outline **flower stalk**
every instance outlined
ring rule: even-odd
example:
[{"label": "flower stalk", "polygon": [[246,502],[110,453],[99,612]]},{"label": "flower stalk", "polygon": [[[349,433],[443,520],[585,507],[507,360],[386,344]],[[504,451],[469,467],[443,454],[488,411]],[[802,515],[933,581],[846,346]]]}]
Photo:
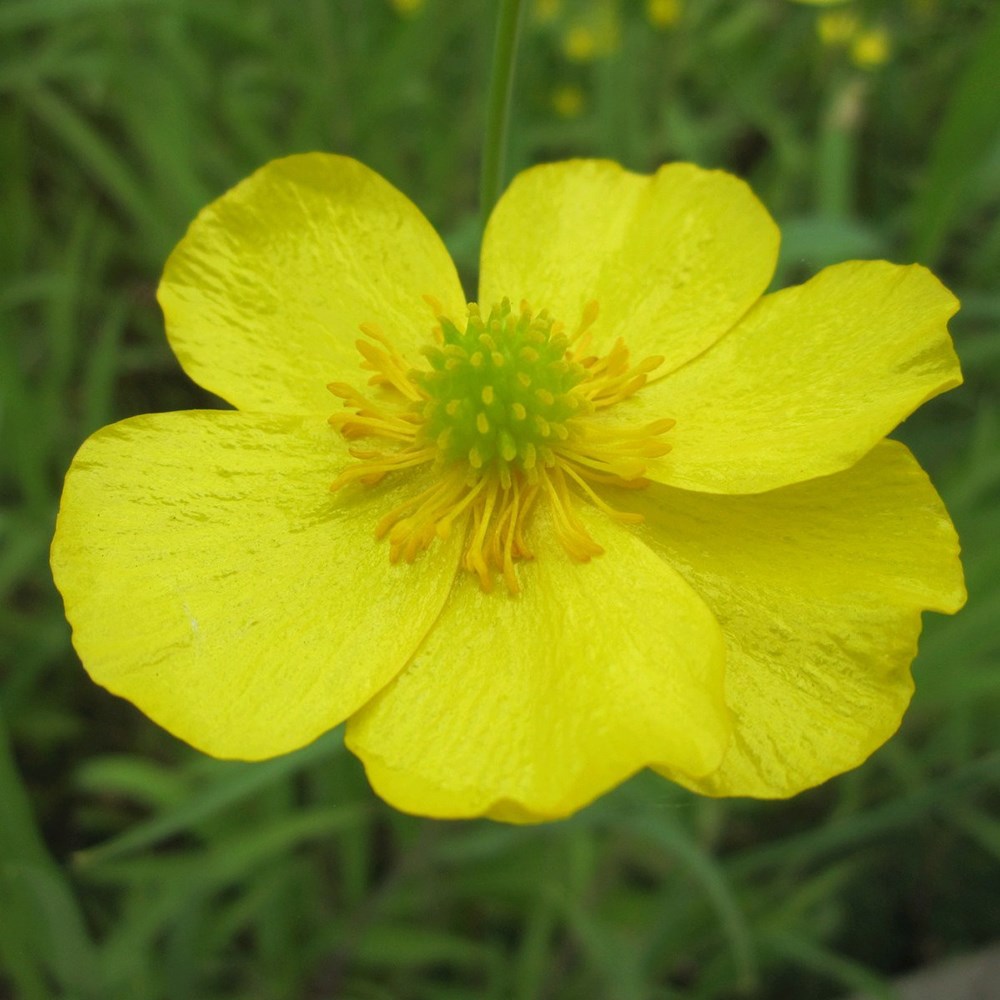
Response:
[{"label": "flower stalk", "polygon": [[482,162],[480,188],[480,206],[481,224],[484,229],[489,216],[503,189],[513,79],[524,9],[523,0],[500,0],[498,14]]}]

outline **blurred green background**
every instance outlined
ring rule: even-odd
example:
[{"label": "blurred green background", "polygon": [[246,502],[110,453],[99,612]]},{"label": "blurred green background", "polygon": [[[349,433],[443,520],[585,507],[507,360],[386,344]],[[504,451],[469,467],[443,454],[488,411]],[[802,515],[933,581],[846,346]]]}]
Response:
[{"label": "blurred green background", "polygon": [[799,280],[835,259],[874,257],[929,263],[964,302],[953,327],[967,385],[926,406],[898,432],[931,472],[963,536],[970,602],[954,620],[928,615],[917,667],[918,694],[901,733],[862,768],[788,802],[708,801],[642,775],[569,821],[532,828],[427,821],[397,814],[375,799],[336,731],[295,755],[254,766],[206,760],[88,681],[74,656],[46,560],[62,477],[77,446],[97,426],[134,413],[217,405],[183,376],[167,347],[153,293],[165,258],[199,208],[271,157],[315,148],[353,154],[383,174],[416,201],[445,236],[472,290],[479,235],[477,184],[495,12],[488,0],[4,0],[0,5],[0,589],[0,997],[31,999],[282,998],[757,998],[892,997],[892,977],[1000,939],[1000,629],[1000,99],[1000,7],[992,0],[851,0],[831,7],[778,0],[536,0],[529,8],[516,82],[509,169],[572,155],[612,157],[639,171],[676,158],[731,169],[748,179],[784,228],[779,284]]}]

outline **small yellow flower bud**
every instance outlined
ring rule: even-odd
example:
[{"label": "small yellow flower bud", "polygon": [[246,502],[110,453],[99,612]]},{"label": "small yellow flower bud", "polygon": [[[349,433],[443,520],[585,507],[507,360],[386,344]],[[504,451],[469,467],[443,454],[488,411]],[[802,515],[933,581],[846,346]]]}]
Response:
[{"label": "small yellow flower bud", "polygon": [[855,38],[851,48],[851,57],[853,62],[862,69],[873,69],[882,65],[889,59],[891,51],[890,39],[887,30],[882,27],[876,27],[864,31]]},{"label": "small yellow flower bud", "polygon": [[535,0],[532,12],[534,19],[539,23],[549,23],[556,19],[560,11],[561,4],[560,0]]},{"label": "small yellow flower bud", "polygon": [[556,88],[551,95],[551,104],[554,111],[559,117],[567,119],[575,119],[582,114],[585,104],[585,97],[580,87],[567,83]]},{"label": "small yellow flower bud", "polygon": [[646,0],[645,10],[647,19],[652,26],[659,29],[665,29],[674,25],[680,19],[682,7],[681,0]]},{"label": "small yellow flower bud", "polygon": [[584,25],[577,25],[570,28],[563,39],[563,51],[567,58],[575,62],[589,62],[594,60],[598,54],[597,37],[592,29]]},{"label": "small yellow flower bud", "polygon": [[425,6],[427,0],[390,0],[390,4],[397,13],[404,17],[409,17],[417,15]]},{"label": "small yellow flower bud", "polygon": [[857,17],[852,13],[845,11],[823,13],[818,19],[816,25],[818,35],[822,43],[831,47],[846,44],[858,33],[859,25]]}]

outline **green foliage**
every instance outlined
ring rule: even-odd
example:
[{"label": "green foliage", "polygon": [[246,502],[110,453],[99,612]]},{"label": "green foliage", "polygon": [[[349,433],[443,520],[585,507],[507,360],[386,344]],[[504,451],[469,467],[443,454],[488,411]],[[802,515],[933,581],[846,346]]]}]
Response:
[{"label": "green foliage", "polygon": [[[444,233],[472,289],[476,270],[478,168],[495,9],[491,3],[432,0],[408,14],[377,0],[213,0],[7,0],[0,9],[0,658],[0,995],[27,1000],[506,998],[608,997],[622,1000],[887,996],[889,976],[996,936],[1000,796],[998,630],[1000,615],[1000,289],[1000,109],[992,82],[1000,52],[1000,13],[988,0],[853,0],[859,21],[887,28],[892,48],[884,66],[860,69],[845,48],[817,40],[818,9],[779,0],[688,0],[676,25],[653,27],[638,0],[565,0],[551,19],[529,10],[515,91],[509,169],[572,154],[609,156],[639,170],[673,158],[729,168],[747,177],[779,218],[786,238],[777,282],[796,280],[837,258],[871,255],[932,263],[965,304],[953,326],[967,387],[925,408],[901,430],[944,494],[964,540],[970,603],[954,620],[929,616],[916,669],[918,692],[902,733],[861,769],[787,803],[702,800],[642,774],[571,821],[535,828],[426,821],[396,814],[374,798],[336,732],[292,756],[256,766],[206,760],[174,742],[135,712],[91,685],[77,665],[46,562],[61,478],[77,445],[96,427],[129,414],[216,404],[181,375],[167,348],[153,292],[165,256],[200,206],[274,155],[323,148],[357,155],[410,195]],[[567,38],[578,22],[614,28],[596,60],[567,57]]]}]

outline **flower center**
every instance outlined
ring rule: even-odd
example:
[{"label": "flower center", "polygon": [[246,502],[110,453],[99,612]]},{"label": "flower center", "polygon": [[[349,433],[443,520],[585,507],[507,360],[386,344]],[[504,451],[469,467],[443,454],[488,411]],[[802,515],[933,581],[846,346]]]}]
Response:
[{"label": "flower center", "polygon": [[423,408],[427,436],[435,441],[445,462],[466,460],[472,469],[494,471],[508,490],[513,480],[512,472],[533,473],[539,461],[548,466],[553,462],[549,441],[566,441],[570,433],[567,421],[581,410],[583,399],[573,391],[586,376],[582,366],[566,358],[569,341],[544,311],[534,317],[527,308],[515,315],[506,299],[484,322],[476,305],[470,306],[465,331],[459,330],[447,317],[441,320],[442,345],[424,349],[433,371],[414,373],[414,379],[429,397]]},{"label": "flower center", "polygon": [[365,368],[375,373],[368,381],[382,390],[377,401],[342,382],[328,386],[349,411],[329,418],[346,438],[382,438],[392,450],[350,449],[356,462],[345,468],[330,487],[335,491],[353,482],[372,486],[390,473],[430,464],[436,472],[433,484],[388,513],[376,527],[376,537],[389,537],[391,560],[412,561],[437,538],[446,538],[458,522],[466,526],[464,567],[477,575],[484,590],[489,591],[498,572],[513,595],[521,590],[514,563],[533,557],[523,534],[531,511],[540,503],[548,503],[558,538],[572,559],[586,561],[602,552],[574,511],[574,496],[583,498],[625,524],[640,521],[641,516],[613,509],[599,494],[603,486],[642,488],[648,461],[671,450],[662,437],[675,423],[669,418],[636,428],[596,417],[639,390],[663,358],[652,357],[633,367],[622,340],[603,358],[589,353],[590,329],[597,317],[597,303],[589,303],[572,337],[544,311],[535,315],[526,303],[515,313],[507,299],[493,307],[484,321],[477,304],[470,304],[464,330],[454,323],[434,300],[428,299],[438,318],[434,343],[422,350],[430,367],[412,368],[378,328],[367,323],[361,328],[367,339],[356,342]]}]

